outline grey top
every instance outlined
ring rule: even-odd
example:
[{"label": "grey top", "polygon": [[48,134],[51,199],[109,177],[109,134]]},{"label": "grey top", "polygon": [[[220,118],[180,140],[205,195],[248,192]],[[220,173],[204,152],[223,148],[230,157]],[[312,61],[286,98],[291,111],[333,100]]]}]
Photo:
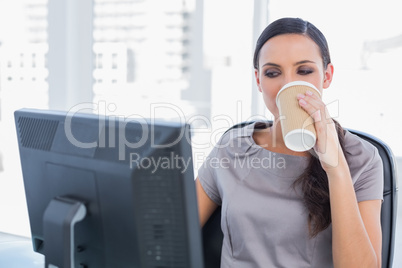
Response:
[{"label": "grey top", "polygon": [[[308,163],[308,157],[286,155],[269,151],[256,144],[252,136],[255,126],[262,123],[254,123],[245,127],[232,130],[223,135],[200,169],[198,176],[202,186],[209,197],[217,204],[222,206],[221,226],[224,236],[221,261],[221,268],[274,267],[333,267],[331,243],[332,237],[332,230],[330,226],[313,238],[309,238],[307,217],[308,213],[302,199],[300,189],[293,187],[293,183],[298,176],[302,174]],[[345,136],[345,153],[352,177],[358,202],[383,198],[383,179],[382,162],[376,148],[369,143],[346,131]]]}]

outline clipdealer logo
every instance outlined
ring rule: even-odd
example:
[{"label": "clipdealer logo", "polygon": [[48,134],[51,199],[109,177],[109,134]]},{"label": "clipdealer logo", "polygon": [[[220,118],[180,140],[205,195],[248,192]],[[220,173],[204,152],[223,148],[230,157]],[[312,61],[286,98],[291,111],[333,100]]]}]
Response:
[{"label": "clipdealer logo", "polygon": [[[164,144],[156,144],[156,139],[154,130],[156,118],[155,115],[148,119],[137,114],[126,116],[107,115],[106,103],[102,101],[98,104],[90,103],[82,103],[73,107],[68,111],[64,125],[64,129],[66,136],[70,143],[77,147],[86,149],[98,147],[103,148],[118,148],[119,160],[126,161],[126,149],[129,148],[133,149],[142,147],[146,144],[150,144],[151,148],[168,148],[173,146],[183,139],[187,139],[191,138],[187,135],[185,128],[182,128],[181,131],[174,140]],[[99,133],[97,141],[85,142],[76,139],[72,132],[72,123],[74,116],[80,112],[88,110],[98,112]],[[129,141],[126,136],[126,126],[131,123],[137,123],[141,128],[141,136],[138,136],[134,143]],[[108,133],[108,144],[106,145],[105,135],[101,135],[106,125],[107,121],[109,126]],[[184,117],[180,117],[180,121],[177,123],[185,124]],[[177,107],[169,104],[163,104],[163,107],[167,107],[172,108],[169,106]]]},{"label": "clipdealer logo", "polygon": [[286,161],[284,157],[279,156],[275,153],[269,153],[268,156],[261,157],[251,156],[248,154],[241,154],[235,153],[234,158],[224,157],[207,157],[204,163],[214,169],[225,169],[234,168],[234,169],[238,168],[243,169],[243,168],[250,169],[286,169]]},{"label": "clipdealer logo", "polygon": [[155,157],[154,156],[148,157],[141,157],[141,155],[137,153],[130,153],[130,169],[138,169],[149,170],[152,174],[159,170],[179,170],[183,173],[185,173],[191,164],[192,160],[190,156],[186,161],[183,156],[175,155],[172,151],[169,156]]}]

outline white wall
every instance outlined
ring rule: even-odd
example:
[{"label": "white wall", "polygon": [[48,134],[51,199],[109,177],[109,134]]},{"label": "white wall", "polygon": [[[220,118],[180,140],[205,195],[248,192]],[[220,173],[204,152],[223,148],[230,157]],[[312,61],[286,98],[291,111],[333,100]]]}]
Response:
[{"label": "white wall", "polygon": [[325,35],[329,44],[332,60],[335,66],[335,72],[333,82],[330,88],[325,91],[323,97],[327,104],[332,103],[331,107],[332,115],[338,119],[343,126],[368,132],[382,139],[391,146],[395,155],[402,156],[402,126],[401,122],[402,110],[400,103],[402,96],[402,84],[400,79],[402,55],[402,40],[399,47],[369,54],[366,69],[364,69],[363,50],[365,41],[382,40],[402,35],[402,17],[400,13],[402,6],[401,1],[387,0],[356,0],[352,1],[344,0],[335,1],[323,0],[309,0],[305,1],[291,0],[286,1],[276,0],[270,0],[269,17],[271,21],[281,17],[299,17],[311,22],[319,28]]}]

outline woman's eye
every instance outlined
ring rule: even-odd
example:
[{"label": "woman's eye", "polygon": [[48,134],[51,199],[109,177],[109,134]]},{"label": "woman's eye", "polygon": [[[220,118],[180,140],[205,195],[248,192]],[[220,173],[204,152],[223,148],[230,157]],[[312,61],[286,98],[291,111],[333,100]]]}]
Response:
[{"label": "woman's eye", "polygon": [[275,71],[268,71],[265,73],[265,77],[266,76],[270,78],[274,78],[277,77],[280,73],[281,72]]},{"label": "woman's eye", "polygon": [[299,71],[298,69],[298,74],[303,75],[307,75],[313,73],[313,70],[309,69],[300,69]]}]

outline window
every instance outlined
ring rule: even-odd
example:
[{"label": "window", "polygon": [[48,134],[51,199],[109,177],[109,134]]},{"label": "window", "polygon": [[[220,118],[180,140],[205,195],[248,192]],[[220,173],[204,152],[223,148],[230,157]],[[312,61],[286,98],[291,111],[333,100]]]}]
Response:
[{"label": "window", "polygon": [[[24,107],[68,110],[80,103],[92,103],[91,112],[125,116],[158,117],[173,119],[181,118],[192,124],[194,130],[193,143],[195,173],[221,134],[233,124],[260,116],[271,118],[255,85],[252,58],[256,38],[268,23],[280,17],[291,16],[309,20],[324,32],[328,40],[335,69],[334,82],[324,94],[324,100],[329,106],[331,114],[344,126],[369,132],[388,142],[397,157],[402,157],[402,124],[398,123],[402,113],[399,103],[402,93],[399,77],[402,58],[402,23],[397,1],[346,1],[313,0],[307,1],[256,0],[252,1],[212,0],[106,0],[81,1],[14,0],[0,3],[0,213],[13,216],[0,221],[0,231],[30,235],[12,111]],[[55,20],[64,19],[60,25],[69,24],[69,32],[56,28]],[[72,46],[64,48],[65,54],[52,50],[56,43]],[[54,16],[55,10],[60,10],[66,16]],[[61,9],[53,5],[65,5]]]}]

